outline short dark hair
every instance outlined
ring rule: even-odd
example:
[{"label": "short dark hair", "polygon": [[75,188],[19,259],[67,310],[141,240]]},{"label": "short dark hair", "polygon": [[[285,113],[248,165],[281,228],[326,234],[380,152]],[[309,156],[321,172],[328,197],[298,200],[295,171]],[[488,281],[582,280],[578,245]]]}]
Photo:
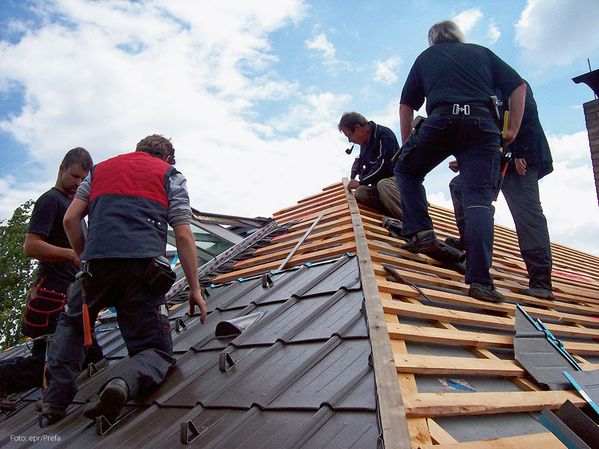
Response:
[{"label": "short dark hair", "polygon": [[347,129],[353,132],[356,125],[366,126],[369,122],[364,116],[356,112],[345,112],[342,116],[338,125],[338,129],[341,131],[343,129]]},{"label": "short dark hair", "polygon": [[81,147],[77,147],[68,151],[65,155],[61,163],[60,168],[67,169],[74,164],[78,163],[84,170],[89,171],[93,165],[93,161],[89,152],[85,149]]},{"label": "short dark hair", "polygon": [[174,165],[175,160],[175,150],[170,140],[160,135],[154,134],[146,137],[139,142],[136,147],[136,151],[139,151],[147,153],[154,157],[157,157],[164,160],[170,156]]}]

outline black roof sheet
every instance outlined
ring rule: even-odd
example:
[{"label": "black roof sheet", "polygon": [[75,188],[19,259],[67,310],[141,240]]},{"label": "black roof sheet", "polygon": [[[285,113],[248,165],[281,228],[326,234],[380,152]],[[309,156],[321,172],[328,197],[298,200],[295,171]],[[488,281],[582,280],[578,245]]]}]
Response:
[{"label": "black roof sheet", "polygon": [[[362,305],[363,301],[357,261],[354,256],[347,255],[335,261],[305,266],[279,273],[270,273],[270,279],[259,277],[209,288],[208,304],[210,312],[205,325],[199,325],[197,316],[189,317],[186,304],[177,305],[169,314],[172,325],[174,349],[177,363],[163,384],[142,398],[128,403],[124,413],[130,413],[104,436],[96,435],[95,424],[81,416],[81,408],[112,376],[113,368],[126,357],[126,350],[114,323],[107,323],[97,336],[109,361],[89,378],[85,372],[79,379],[79,391],[64,420],[47,428],[39,429],[33,403],[40,396],[37,390],[21,395],[17,401],[17,411],[3,414],[0,426],[0,446],[5,447],[176,447],[185,439],[192,447],[213,448],[380,448],[374,376],[370,361],[371,349]],[[240,335],[217,338],[213,332],[218,322],[243,316],[261,311],[263,316]],[[42,441],[44,436],[58,435],[60,441]],[[218,362],[229,354],[232,366]],[[25,441],[15,441],[15,435]]]}]

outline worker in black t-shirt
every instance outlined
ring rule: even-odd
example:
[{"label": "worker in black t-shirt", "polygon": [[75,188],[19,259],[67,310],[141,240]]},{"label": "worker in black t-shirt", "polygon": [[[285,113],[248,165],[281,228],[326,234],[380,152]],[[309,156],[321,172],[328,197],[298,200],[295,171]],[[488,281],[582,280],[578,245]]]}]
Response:
[{"label": "worker in black t-shirt", "polygon": [[[505,299],[494,287],[490,272],[493,243],[493,198],[499,175],[500,154],[499,149],[501,133],[490,105],[490,98],[498,89],[509,102],[509,119],[506,140],[510,144],[518,133],[524,108],[526,84],[514,70],[486,47],[463,43],[463,36],[459,28],[452,21],[443,21],[432,26],[429,32],[430,47],[419,56],[411,69],[401,95],[399,115],[403,146],[394,170],[402,197],[404,217],[403,234],[408,240],[404,248],[413,252],[437,252],[438,244],[428,212],[426,195],[423,185],[424,176],[451,154],[456,157],[462,174],[464,207],[466,212],[465,241],[467,256],[465,282],[470,285],[468,295],[479,299],[496,302]],[[425,98],[428,117],[417,133],[412,133],[413,112],[422,106]]]},{"label": "worker in black t-shirt", "polygon": [[[24,315],[22,330],[24,335],[34,338],[30,357],[17,357],[0,362],[0,391],[10,393],[42,386],[46,347],[46,341],[42,336],[54,333],[59,313],[63,309],[68,287],[74,280],[80,264],[79,258],[71,247],[63,226],[63,218],[79,185],[88,174],[93,163],[90,155],[85,149],[77,147],[67,152],[62,161],[55,186],[38,198],[33,209],[24,244],[25,255],[39,261],[36,278],[31,288],[27,309]],[[103,357],[97,344],[90,349],[89,360],[96,361]]]}]

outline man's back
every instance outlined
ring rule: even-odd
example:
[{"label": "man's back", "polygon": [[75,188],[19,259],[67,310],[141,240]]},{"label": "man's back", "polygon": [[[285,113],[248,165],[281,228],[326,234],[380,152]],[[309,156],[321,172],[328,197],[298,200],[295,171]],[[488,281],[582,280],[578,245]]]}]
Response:
[{"label": "man's back", "polygon": [[166,245],[168,198],[167,193],[169,176],[176,171],[172,166],[160,159],[143,152],[133,152],[111,158],[99,164],[92,169],[89,197],[89,232],[82,259],[89,260],[111,258],[145,258],[164,255]]}]

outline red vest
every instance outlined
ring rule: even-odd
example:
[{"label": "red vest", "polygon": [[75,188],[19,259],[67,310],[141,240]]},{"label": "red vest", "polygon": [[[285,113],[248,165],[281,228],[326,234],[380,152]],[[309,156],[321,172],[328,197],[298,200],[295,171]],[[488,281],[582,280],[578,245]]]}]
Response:
[{"label": "red vest", "polygon": [[91,187],[89,201],[89,229],[84,251],[81,258],[85,260],[112,258],[146,258],[164,255],[166,247],[168,200],[168,179],[174,171],[173,167],[160,159],[143,152],[134,152],[113,157],[93,167],[91,175]]}]

